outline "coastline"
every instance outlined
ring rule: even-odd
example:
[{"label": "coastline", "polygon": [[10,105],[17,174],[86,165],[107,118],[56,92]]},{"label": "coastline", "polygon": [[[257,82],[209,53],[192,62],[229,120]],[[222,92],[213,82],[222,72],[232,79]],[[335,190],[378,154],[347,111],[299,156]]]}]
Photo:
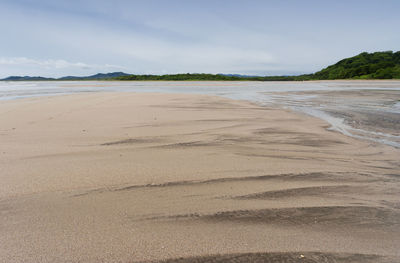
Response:
[{"label": "coastline", "polygon": [[83,261],[87,262],[110,261],[126,262],[221,254],[281,252],[297,253],[302,251],[320,253],[328,258],[342,255],[373,254],[379,258],[375,262],[384,262],[387,257],[398,257],[400,225],[398,207],[399,181],[399,150],[378,144],[359,140],[325,129],[329,126],[322,120],[281,109],[263,107],[247,102],[203,95],[112,92],[114,93],[87,93],[6,101],[0,104],[2,151],[0,162],[2,167],[0,195],[3,215],[1,221],[3,232],[0,242],[5,245],[0,249],[0,256],[8,262],[19,262],[34,259],[41,262]]},{"label": "coastline", "polygon": [[0,83],[3,82],[9,82],[13,83],[24,82],[30,82],[34,83],[41,82],[85,82],[129,82],[171,82],[175,83],[186,82],[234,82],[232,83],[239,82],[251,82],[249,83],[258,82],[262,83],[279,82],[287,83],[294,82],[292,83],[305,82],[364,82],[366,83],[371,82],[400,82],[400,79],[395,78],[391,79],[358,79],[325,79],[317,80],[251,80],[247,79],[239,80],[212,80],[214,79],[206,80],[129,80],[107,79],[68,79],[62,80],[58,79],[48,80],[12,80],[0,79]]}]

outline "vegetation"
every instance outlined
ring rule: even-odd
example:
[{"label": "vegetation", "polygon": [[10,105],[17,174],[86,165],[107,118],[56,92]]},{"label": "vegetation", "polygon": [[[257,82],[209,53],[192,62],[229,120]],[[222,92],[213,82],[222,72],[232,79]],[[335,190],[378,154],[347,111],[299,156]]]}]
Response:
[{"label": "vegetation", "polygon": [[213,74],[201,74],[195,73],[160,75],[133,75],[120,72],[116,72],[104,74],[99,73],[95,75],[83,77],[68,76],[56,79],[52,78],[34,77],[26,77],[13,76],[2,80],[22,81],[31,80],[112,80],[147,81],[291,81],[314,80],[354,79],[400,79],[400,52],[385,51],[387,52],[381,52],[369,53],[365,52],[353,57],[344,59],[313,74],[308,74],[296,76],[251,76],[235,75]]},{"label": "vegetation", "polygon": [[322,80],[327,79],[400,79],[400,51],[394,53],[390,50],[385,52],[381,52],[369,53],[365,52],[353,57],[341,60],[337,63],[311,75],[309,75],[310,79],[318,79]]},{"label": "vegetation", "polygon": [[259,76],[224,75],[220,74],[215,75],[211,74],[185,74],[163,75],[131,75],[113,78],[119,80],[171,80],[176,81],[187,80],[195,80],[199,81],[204,80],[227,80],[236,81],[240,80],[251,81],[291,81],[314,80],[354,79],[400,79],[400,51],[395,53],[391,51],[387,51],[385,52],[381,52],[369,53],[365,52],[353,57],[344,59],[335,64],[313,74],[308,74],[296,76],[267,76],[263,77]]},{"label": "vegetation", "polygon": [[241,77],[235,76],[230,76],[219,74],[193,74],[188,73],[184,74],[180,74],[160,75],[132,75],[117,77],[113,79],[118,80],[132,80],[139,81],[143,80],[160,81],[158,80],[167,81],[205,81],[203,80],[212,81],[222,81],[220,80],[229,81],[234,81],[246,79]]},{"label": "vegetation", "polygon": [[165,81],[281,81],[296,80],[296,76],[268,76],[264,77],[258,76],[248,76],[216,74],[196,74],[187,73],[185,74],[180,74],[158,75],[132,75],[114,78],[112,79],[119,80],[135,80],[139,81],[143,80],[152,81],[156,81],[160,80]]}]

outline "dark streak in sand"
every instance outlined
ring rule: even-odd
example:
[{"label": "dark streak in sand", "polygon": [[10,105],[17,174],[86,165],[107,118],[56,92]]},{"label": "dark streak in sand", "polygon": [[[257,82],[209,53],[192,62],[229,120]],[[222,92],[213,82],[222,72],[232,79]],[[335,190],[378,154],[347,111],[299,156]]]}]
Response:
[{"label": "dark streak in sand", "polygon": [[383,227],[391,228],[400,226],[400,212],[396,210],[379,207],[357,206],[315,206],[311,207],[302,207],[282,208],[242,210],[219,212],[212,214],[204,214],[196,213],[148,218],[145,220],[200,220],[212,223],[224,222],[249,223],[276,224],[290,226],[305,226],[322,225],[326,227],[331,226],[356,227],[372,227],[376,228]]},{"label": "dark streak in sand", "polygon": [[184,181],[175,181],[157,184],[132,185],[116,188],[105,188],[93,189],[89,191],[78,194],[72,196],[77,197],[86,195],[92,193],[98,193],[108,191],[126,191],[138,189],[152,188],[175,187],[180,186],[213,184],[218,183],[254,181],[276,180],[283,181],[300,181],[307,180],[330,181],[334,181],[339,180],[342,182],[368,182],[377,180],[373,178],[369,174],[341,173],[328,173],[317,172],[313,173],[286,174],[270,175],[253,176],[239,177],[230,177],[206,180],[196,181],[192,180]]},{"label": "dark streak in sand", "polygon": [[345,193],[351,191],[358,191],[362,189],[362,187],[343,185],[336,185],[334,186],[322,186],[304,187],[280,190],[255,193],[246,195],[238,196],[233,197],[233,199],[245,200],[250,199],[259,199],[290,198],[302,196],[319,196],[323,195],[332,194]]},{"label": "dark streak in sand", "polygon": [[376,255],[361,254],[339,253],[302,252],[275,252],[271,253],[251,253],[233,254],[215,255],[181,258],[169,259],[158,261],[146,261],[146,263],[222,263],[226,262],[237,263],[246,263],[250,262],[257,263],[331,263],[392,263],[399,262],[399,258],[393,258]]}]

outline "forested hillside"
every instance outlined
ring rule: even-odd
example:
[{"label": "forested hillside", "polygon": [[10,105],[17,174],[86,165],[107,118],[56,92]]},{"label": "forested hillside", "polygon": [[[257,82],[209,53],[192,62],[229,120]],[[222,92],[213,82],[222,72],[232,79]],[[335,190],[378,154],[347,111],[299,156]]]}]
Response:
[{"label": "forested hillside", "polygon": [[365,52],[353,57],[344,59],[339,62],[311,75],[309,75],[310,79],[318,79],[320,80],[329,79],[385,79],[400,78],[400,51],[396,52],[388,51],[386,52],[381,52],[369,53]]}]

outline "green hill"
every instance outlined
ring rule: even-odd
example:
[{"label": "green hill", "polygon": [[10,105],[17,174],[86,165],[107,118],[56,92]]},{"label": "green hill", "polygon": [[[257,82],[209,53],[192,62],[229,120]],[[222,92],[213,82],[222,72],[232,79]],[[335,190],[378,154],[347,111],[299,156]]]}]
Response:
[{"label": "green hill", "polygon": [[310,75],[304,75],[305,78],[321,80],[330,79],[400,79],[400,51],[397,52],[387,51],[385,52],[379,52],[369,53],[365,52],[353,57],[344,59],[322,70]]}]

